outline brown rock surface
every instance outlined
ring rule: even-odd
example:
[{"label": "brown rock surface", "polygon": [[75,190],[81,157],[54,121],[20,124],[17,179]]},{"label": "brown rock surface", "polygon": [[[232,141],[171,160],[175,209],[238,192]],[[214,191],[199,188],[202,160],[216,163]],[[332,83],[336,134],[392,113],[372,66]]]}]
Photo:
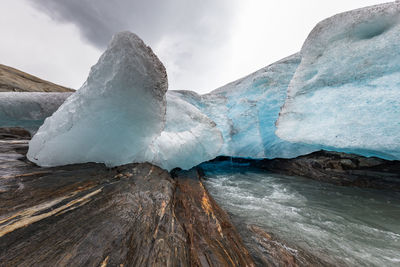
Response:
[{"label": "brown rock surface", "polygon": [[74,92],[74,90],[46,81],[34,76],[13,68],[11,67],[0,64],[0,92]]},{"label": "brown rock surface", "polygon": [[254,161],[251,165],[274,172],[290,175],[301,176],[339,185],[352,186],[400,191],[400,161],[390,161],[378,158],[371,157],[369,158],[352,154],[337,152],[333,152],[321,150],[310,154],[291,159],[266,159],[259,161]]},{"label": "brown rock surface", "polygon": [[16,140],[23,139],[21,140],[26,140],[31,138],[31,136],[30,132],[23,128],[19,127],[4,127],[0,128],[0,140],[5,140],[9,139]]},{"label": "brown rock surface", "polygon": [[101,164],[91,163],[70,165],[52,168],[41,168],[28,161],[25,156],[28,147],[29,133],[20,128],[0,128],[0,266],[182,266],[328,266],[329,264],[272,236],[259,227],[251,225],[240,231],[247,237],[244,244],[226,212],[222,210],[208,193],[201,180],[201,173],[196,169],[185,171],[174,170],[172,174],[148,163],[126,165],[110,169]]},{"label": "brown rock surface", "polygon": [[256,259],[260,266],[283,266],[287,267],[310,266],[334,266],[334,265],[318,258],[296,246],[281,240],[272,234],[267,232],[259,226],[253,225],[248,225],[247,230],[252,242],[246,242],[252,254]]},{"label": "brown rock surface", "polygon": [[[228,214],[220,208],[204,187],[200,172],[194,169],[187,171],[173,171],[172,174],[175,178],[177,182],[177,187],[175,195],[175,213],[183,225],[185,230],[188,234],[190,240],[191,262],[191,266],[211,266],[216,263],[220,266],[280,266],[284,267],[289,266],[293,267],[304,266],[331,266],[333,265],[294,245],[288,243],[267,232],[259,226],[253,225],[246,225],[245,229],[241,229],[241,224],[239,232],[242,236],[244,235],[246,250],[243,250],[243,243],[236,234],[237,230],[231,222]],[[193,214],[204,214],[201,216],[193,216]]]},{"label": "brown rock surface", "polygon": [[218,207],[197,178],[197,174],[192,178],[178,176],[175,181],[168,172],[150,164],[130,164],[110,169],[101,164],[89,163],[50,168],[41,168],[27,161],[25,156],[29,142],[23,136],[19,139],[2,139],[0,148],[0,266],[254,266],[252,259],[226,214]]},{"label": "brown rock surface", "polygon": [[338,185],[345,186],[354,186],[368,188],[383,189],[396,191],[400,191],[400,161],[392,161],[374,157],[367,157],[339,152],[321,150],[316,152],[290,159],[279,158],[256,160],[244,158],[233,158],[221,156],[209,162],[218,161],[227,161],[240,164],[272,172],[293,176],[300,176]]},{"label": "brown rock surface", "polygon": [[222,210],[208,193],[200,179],[198,172],[194,169],[187,171],[174,172],[173,174],[177,182],[174,205],[175,209],[175,213],[188,235],[191,256],[190,266],[255,266],[252,258],[247,250],[244,246],[236,230],[230,221],[229,217],[226,212]]}]

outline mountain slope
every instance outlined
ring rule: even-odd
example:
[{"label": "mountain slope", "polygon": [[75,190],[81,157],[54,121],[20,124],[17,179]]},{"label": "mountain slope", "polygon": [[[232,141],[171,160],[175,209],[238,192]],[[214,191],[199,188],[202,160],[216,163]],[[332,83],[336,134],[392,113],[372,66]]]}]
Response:
[{"label": "mountain slope", "polygon": [[74,92],[73,89],[68,88],[49,82],[11,67],[0,64],[0,92]]}]

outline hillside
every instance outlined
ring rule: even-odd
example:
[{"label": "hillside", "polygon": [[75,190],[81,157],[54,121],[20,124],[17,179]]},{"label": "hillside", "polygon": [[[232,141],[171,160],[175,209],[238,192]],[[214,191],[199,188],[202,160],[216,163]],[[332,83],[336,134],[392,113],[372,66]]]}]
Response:
[{"label": "hillside", "polygon": [[74,92],[73,89],[68,88],[49,82],[11,67],[0,64],[0,92]]}]

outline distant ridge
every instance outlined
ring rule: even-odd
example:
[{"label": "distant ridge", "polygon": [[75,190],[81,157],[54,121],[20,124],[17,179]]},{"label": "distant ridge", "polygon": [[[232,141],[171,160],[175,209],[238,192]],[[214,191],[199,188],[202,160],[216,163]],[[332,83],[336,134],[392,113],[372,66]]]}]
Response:
[{"label": "distant ridge", "polygon": [[41,79],[35,76],[26,73],[8,66],[0,64],[0,92],[74,92],[75,90],[58,85]]}]

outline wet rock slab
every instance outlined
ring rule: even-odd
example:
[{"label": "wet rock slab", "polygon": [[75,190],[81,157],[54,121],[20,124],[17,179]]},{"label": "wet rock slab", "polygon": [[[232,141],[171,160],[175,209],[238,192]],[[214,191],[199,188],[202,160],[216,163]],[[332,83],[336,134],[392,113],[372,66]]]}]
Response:
[{"label": "wet rock slab", "polygon": [[0,266],[246,266],[254,266],[253,260],[227,216],[216,204],[204,188],[195,171],[192,178],[178,176],[174,180],[168,172],[150,164],[130,164],[110,169],[101,164],[89,163],[50,168],[40,168],[26,160],[25,156],[28,145],[27,137],[16,130],[7,130],[7,136],[1,140],[0,153]]},{"label": "wet rock slab", "polygon": [[[126,165],[110,169],[101,164],[91,163],[70,165],[51,168],[41,168],[28,161],[25,156],[28,147],[29,133],[20,128],[0,129],[0,266],[320,266],[325,263],[306,252],[293,252],[292,247],[274,238],[258,226],[248,226],[238,232],[225,211],[221,209],[207,191],[202,182],[202,174],[200,168],[188,171],[174,170],[171,174],[166,171],[148,163]],[[243,233],[251,239],[243,242],[239,233]]]},{"label": "wet rock slab", "polygon": [[400,191],[400,161],[391,161],[373,157],[369,158],[352,154],[338,152],[334,152],[321,150],[310,154],[291,159],[267,159],[250,163],[253,165],[260,168],[279,173],[290,175],[301,176],[338,185],[353,186]]},{"label": "wet rock slab", "polygon": [[179,224],[174,224],[175,218],[172,213],[171,206],[174,187],[168,173],[149,164],[133,164],[110,170],[98,164],[82,164],[40,171],[35,170],[25,173],[1,178],[0,239],[0,266],[32,266],[36,264],[44,266],[98,266],[104,264],[129,266],[166,264],[177,265],[184,263],[189,256],[186,246],[185,232]]},{"label": "wet rock slab", "polygon": [[189,240],[189,248],[192,254],[190,266],[210,266],[214,265],[221,266],[255,266],[252,258],[246,248],[245,250],[241,239],[237,233],[235,227],[231,224],[230,219],[227,213],[219,207],[212,197],[208,193],[200,179],[201,177],[196,169],[188,171],[177,171],[172,173],[177,182],[174,206],[176,215],[181,223],[184,227]]},{"label": "wet rock slab", "polygon": [[298,266],[336,266],[318,257],[317,257],[293,244],[288,244],[288,242],[280,239],[274,235],[266,231],[262,228],[256,225],[247,225],[245,229],[240,229],[240,232],[246,231],[245,243],[254,258],[257,265],[262,266],[290,266],[294,267]]},{"label": "wet rock slab", "polygon": [[222,156],[210,161],[210,163],[220,161],[231,162],[232,164],[246,166],[276,173],[293,176],[300,176],[333,184],[344,186],[354,186],[368,188],[382,189],[396,191],[400,191],[400,161],[392,161],[374,157],[365,157],[353,154],[321,150],[316,152],[290,159],[279,158],[271,159],[260,159],[234,158]]}]

